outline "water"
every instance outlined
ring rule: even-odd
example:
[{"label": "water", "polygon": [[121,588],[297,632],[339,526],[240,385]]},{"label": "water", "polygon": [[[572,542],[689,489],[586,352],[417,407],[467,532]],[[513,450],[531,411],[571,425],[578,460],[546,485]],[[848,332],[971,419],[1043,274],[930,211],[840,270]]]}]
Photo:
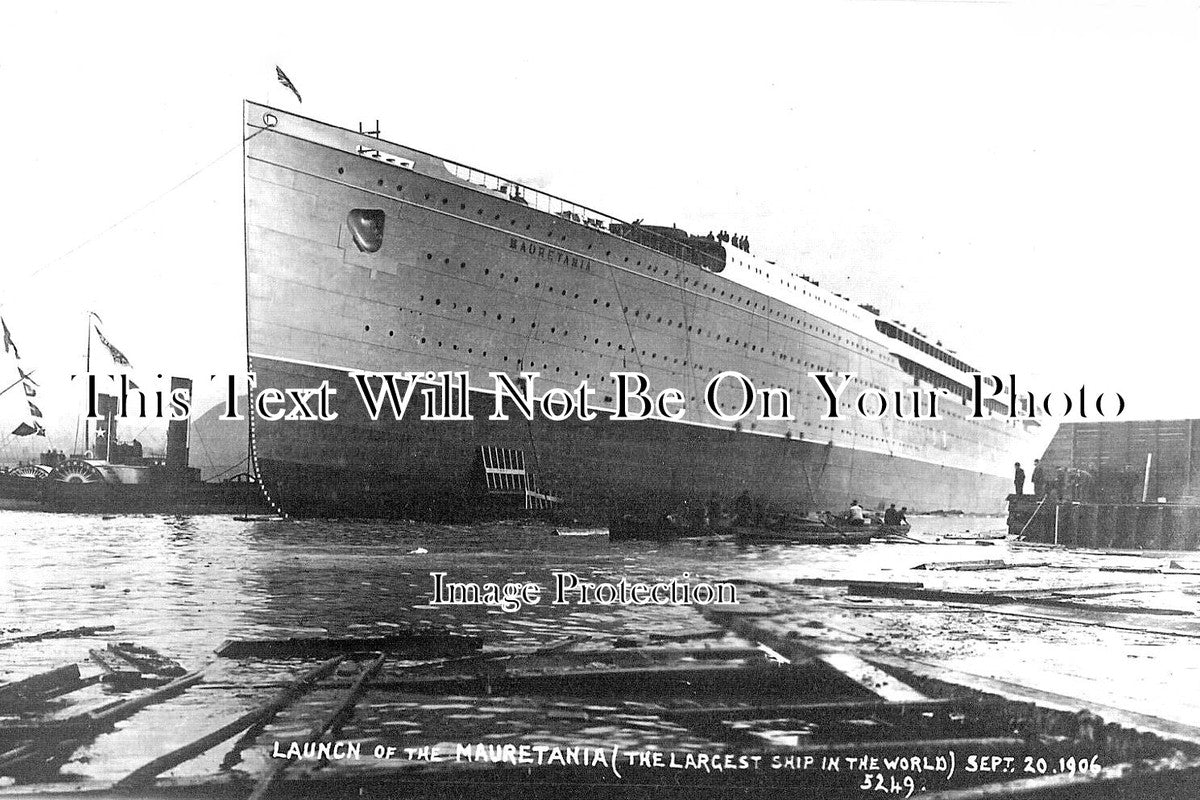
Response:
[{"label": "water", "polygon": [[[1146,559],[1042,551],[999,545],[753,546],[725,539],[610,544],[606,535],[554,535],[550,525],[527,523],[445,526],[411,523],[304,521],[240,522],[227,517],[101,516],[0,512],[0,632],[6,637],[81,626],[112,625],[116,630],[91,639],[62,639],[0,647],[0,680],[10,680],[76,661],[88,673],[87,650],[110,641],[132,641],[155,648],[191,669],[207,668],[205,682],[176,700],[150,708],[78,754],[69,771],[91,778],[117,778],[157,754],[185,742],[272,695],[273,683],[298,672],[297,663],[217,659],[213,651],[227,638],[382,635],[416,623],[431,623],[482,636],[488,648],[533,647],[570,635],[585,636],[600,644],[617,638],[712,628],[689,607],[553,606],[548,599],[511,614],[494,608],[432,606],[430,572],[440,571],[459,582],[533,582],[550,588],[555,571],[569,570],[586,579],[659,581],[690,574],[692,580],[748,579],[790,586],[798,577],[922,581],[931,588],[1011,588],[1096,583],[1100,563],[1146,564]],[[895,614],[895,600],[875,609],[817,589],[796,595],[799,609],[812,609],[822,640],[971,661],[1000,646],[1015,651],[1032,642],[1044,649],[1050,640],[1087,659],[1087,646],[1116,646],[1093,630],[1017,620],[1000,624],[982,617],[958,631],[946,615]],[[383,717],[379,725],[409,725],[409,736],[440,742],[467,719],[500,726],[491,714],[462,701],[446,720],[442,711],[420,723]],[[1020,569],[983,573],[912,571],[921,562],[984,559],[1030,564],[1053,562],[1054,569]],[[914,530],[925,535],[1002,530],[1002,518],[933,517],[914,519]],[[1153,601],[1194,609],[1196,596],[1176,587]],[[626,719],[606,735],[638,740],[640,722]],[[660,743],[673,733],[659,728],[644,734]],[[195,771],[216,767],[212,758],[187,767]],[[1162,644],[1145,635],[1128,646]],[[281,731],[304,725],[283,717]],[[530,729],[549,735],[542,719]],[[250,752],[246,769],[262,763]]]},{"label": "water", "polygon": [[[612,546],[601,530],[572,529],[557,537],[547,525],[506,523],[466,526],[444,526],[410,523],[304,521],[240,522],[224,516],[193,517],[64,515],[0,511],[0,627],[13,634],[108,623],[117,627],[113,637],[148,643],[188,664],[211,660],[213,649],[227,638],[385,633],[396,625],[424,622],[448,625],[505,646],[536,644],[569,634],[611,637],[697,624],[691,609],[552,606],[547,600],[516,613],[473,607],[430,607],[433,571],[447,572],[449,580],[484,582],[530,581],[551,587],[554,571],[571,571],[593,580],[662,580],[686,574],[709,580],[744,578],[781,582],[833,574],[866,577],[894,568],[895,546],[840,547],[746,546],[727,540],[690,540],[672,543],[630,542]],[[1002,528],[998,518],[954,518],[920,520],[917,530],[942,533]],[[23,651],[0,650],[0,678],[22,670]]]}]

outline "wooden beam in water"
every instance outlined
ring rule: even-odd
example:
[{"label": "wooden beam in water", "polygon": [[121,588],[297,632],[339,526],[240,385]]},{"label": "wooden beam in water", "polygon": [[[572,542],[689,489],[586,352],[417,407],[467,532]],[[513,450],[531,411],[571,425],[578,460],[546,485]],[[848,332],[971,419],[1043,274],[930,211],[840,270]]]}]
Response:
[{"label": "wooden beam in water", "polygon": [[27,700],[37,700],[45,697],[49,694],[59,694],[65,686],[76,687],[81,683],[80,673],[77,665],[71,664],[41,673],[13,682],[0,685],[0,709]]},{"label": "wooden beam in water", "polygon": [[852,595],[875,596],[936,602],[950,602],[989,605],[1002,605],[1015,603],[1082,612],[1136,614],[1167,616],[1194,616],[1193,612],[1177,609],[1144,608],[1139,606],[1080,603],[1066,600],[1020,596],[989,592],[963,592],[939,590],[895,588],[880,586],[851,586],[847,593]]},{"label": "wooden beam in water", "polygon": [[115,784],[115,788],[132,788],[143,786],[160,774],[201,754],[246,728],[269,719],[292,702],[313,684],[332,673],[346,657],[339,655],[320,664],[302,675],[278,693],[272,699],[215,730],[165,754],[151,761],[127,775]]},{"label": "wooden beam in water", "polygon": [[[315,743],[328,733],[335,735],[351,712],[366,688],[368,682],[378,673],[386,658],[386,654],[380,653],[376,659],[367,665],[353,685],[346,693],[336,708],[331,711],[315,724],[305,738],[305,743]],[[287,759],[273,760],[272,766],[260,778],[248,800],[260,800],[264,797],[284,771],[288,763]]]},{"label": "wooden beam in water", "polygon": [[125,700],[109,701],[91,710],[60,721],[7,726],[0,731],[13,736],[27,736],[45,741],[68,741],[93,735],[150,705],[176,696],[202,680],[203,674],[198,671],[184,676],[144,694]]},{"label": "wooden beam in water", "polygon": [[929,699],[921,693],[889,674],[853,655],[842,652],[824,652],[810,645],[801,644],[792,635],[795,630],[774,620],[737,617],[707,608],[700,612],[707,618],[746,638],[766,644],[793,661],[810,662],[826,673],[830,689],[856,691],[891,701],[917,701]]},{"label": "wooden beam in water", "polygon": [[70,638],[82,638],[94,636],[115,630],[115,626],[109,625],[103,626],[84,626],[64,630],[60,629],[29,635],[7,638],[0,640],[0,648],[6,648],[22,643],[41,641],[49,639]]},{"label": "wooden beam in water", "polygon": [[986,694],[994,695],[1016,702],[1031,703],[1039,707],[1073,713],[1087,711],[1100,716],[1108,723],[1170,739],[1177,739],[1200,744],[1200,727],[1115,707],[1106,704],[1069,696],[995,678],[957,670],[947,665],[913,660],[891,655],[877,654],[871,656],[871,660],[886,667],[897,668],[928,679]]},{"label": "wooden beam in water", "polygon": [[725,721],[763,719],[819,719],[860,715],[883,716],[902,716],[907,714],[954,710],[977,705],[978,701],[972,698],[961,697],[957,698],[936,698],[913,701],[859,700],[804,703],[794,704],[655,709],[653,713],[663,717],[683,722],[698,721]]},{"label": "wooden beam in water", "polygon": [[403,653],[412,657],[425,656],[451,656],[464,654],[482,648],[482,640],[478,637],[444,632],[409,632],[382,636],[353,638],[304,637],[275,640],[228,640],[217,648],[216,653],[220,657],[307,658],[361,652]]}]

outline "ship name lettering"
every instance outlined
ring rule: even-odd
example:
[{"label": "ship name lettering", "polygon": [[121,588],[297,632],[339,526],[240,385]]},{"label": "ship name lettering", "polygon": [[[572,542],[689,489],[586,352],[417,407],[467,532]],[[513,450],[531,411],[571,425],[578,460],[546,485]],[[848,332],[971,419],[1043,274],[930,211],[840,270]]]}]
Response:
[{"label": "ship name lettering", "polygon": [[548,247],[523,240],[516,237],[510,237],[509,244],[510,249],[536,257],[552,261],[556,263],[567,265],[579,269],[590,270],[592,261],[552,247]]}]

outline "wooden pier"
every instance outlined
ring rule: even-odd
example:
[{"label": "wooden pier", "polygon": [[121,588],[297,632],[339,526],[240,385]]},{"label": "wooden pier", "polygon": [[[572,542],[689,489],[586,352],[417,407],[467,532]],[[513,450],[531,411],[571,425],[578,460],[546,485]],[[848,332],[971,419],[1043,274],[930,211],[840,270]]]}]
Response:
[{"label": "wooden pier", "polygon": [[1048,496],[1040,498],[1032,495],[1008,495],[1008,525],[1009,534],[1025,541],[1081,548],[1167,551],[1200,551],[1200,504],[1124,502],[1120,503],[1061,501]]}]

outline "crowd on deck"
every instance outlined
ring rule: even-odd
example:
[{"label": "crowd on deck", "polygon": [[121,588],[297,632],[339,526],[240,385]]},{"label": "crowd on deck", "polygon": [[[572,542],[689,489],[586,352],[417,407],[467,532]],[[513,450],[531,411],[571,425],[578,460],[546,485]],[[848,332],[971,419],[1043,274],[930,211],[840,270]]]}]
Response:
[{"label": "crowd on deck", "polygon": [[749,253],[749,241],[748,236],[735,234],[730,235],[727,231],[722,230],[715,235],[710,231],[707,236],[708,240],[730,243],[735,247]]}]

